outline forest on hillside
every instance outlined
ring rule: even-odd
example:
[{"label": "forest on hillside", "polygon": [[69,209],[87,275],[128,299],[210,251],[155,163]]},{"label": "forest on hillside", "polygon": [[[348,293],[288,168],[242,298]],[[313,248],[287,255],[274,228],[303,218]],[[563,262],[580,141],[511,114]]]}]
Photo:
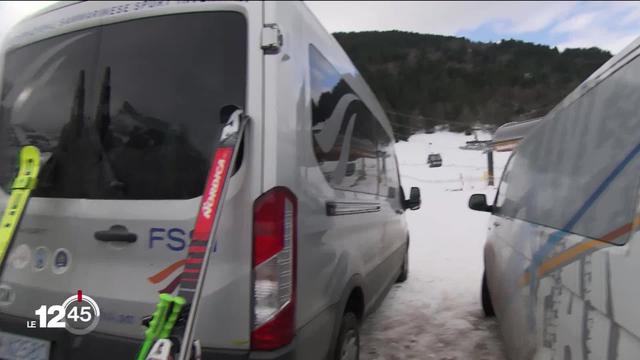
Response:
[{"label": "forest on hillside", "polygon": [[598,48],[557,50],[557,48],[514,40],[504,40],[499,43],[474,42],[465,38],[394,31],[370,31],[366,32],[335,33],[334,35],[375,93],[391,120],[397,137],[404,138],[413,133],[441,124],[449,124],[454,129],[463,130],[476,123],[500,125],[510,121],[516,121],[542,116],[613,55]]}]

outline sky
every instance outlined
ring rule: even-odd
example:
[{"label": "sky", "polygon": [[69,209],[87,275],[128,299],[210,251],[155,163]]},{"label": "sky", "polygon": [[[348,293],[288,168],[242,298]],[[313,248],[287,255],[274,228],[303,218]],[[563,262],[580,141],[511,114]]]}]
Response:
[{"label": "sky", "polygon": [[463,36],[475,41],[494,42],[510,38],[558,47],[560,49],[579,47],[599,47],[615,53],[622,49],[640,35],[640,2],[454,2],[371,2],[364,6],[360,1],[334,2],[306,1],[309,6],[330,31],[399,30],[446,35]]},{"label": "sky", "polygon": [[[475,41],[494,42],[504,39],[516,39],[558,47],[560,49],[579,47],[599,47],[615,53],[622,49],[640,35],[640,2],[474,2],[448,2],[374,1],[366,3],[358,1],[304,1],[329,31],[397,30],[446,35],[463,36]],[[0,1],[0,40],[9,28],[23,17],[53,2]]]},{"label": "sky", "polygon": [[0,42],[1,42],[8,30],[19,21],[26,16],[55,2],[56,1],[0,1]]}]

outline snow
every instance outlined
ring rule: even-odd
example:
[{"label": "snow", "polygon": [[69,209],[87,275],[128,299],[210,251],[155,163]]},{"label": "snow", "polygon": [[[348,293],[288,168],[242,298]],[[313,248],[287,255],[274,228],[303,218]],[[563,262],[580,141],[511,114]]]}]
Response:
[{"label": "snow", "polygon": [[[451,360],[456,359],[504,359],[496,321],[484,317],[480,302],[480,291],[483,266],[483,251],[489,214],[469,210],[466,203],[472,193],[486,193],[490,202],[495,193],[495,188],[487,186],[484,176],[487,168],[486,154],[479,151],[459,149],[473,136],[444,132],[415,135],[406,142],[399,142],[396,146],[403,188],[407,191],[412,185],[421,188],[422,206],[420,210],[406,212],[411,234],[409,279],[403,284],[395,284],[378,310],[365,320],[361,334],[361,358],[370,360],[415,359]],[[496,184],[510,153],[494,153]],[[441,153],[444,165],[439,168],[429,168],[425,161],[430,152]],[[491,138],[488,134],[480,134],[479,140]]]}]

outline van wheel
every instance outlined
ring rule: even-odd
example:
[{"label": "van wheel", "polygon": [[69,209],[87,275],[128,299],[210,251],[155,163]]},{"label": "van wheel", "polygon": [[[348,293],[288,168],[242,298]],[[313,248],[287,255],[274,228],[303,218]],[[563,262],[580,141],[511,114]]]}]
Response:
[{"label": "van wheel", "polygon": [[359,340],[359,329],[357,317],[353,312],[346,312],[343,316],[340,330],[338,338],[338,345],[335,358],[337,360],[358,360],[360,347]]},{"label": "van wheel", "polygon": [[405,253],[401,269],[401,271],[396,281],[396,283],[401,283],[405,282],[408,278],[409,268],[409,252],[408,250],[409,246],[407,243],[407,249]]},{"label": "van wheel", "polygon": [[487,281],[486,270],[483,274],[482,285],[482,306],[484,313],[486,317],[494,317],[495,313],[491,299],[488,287]]}]

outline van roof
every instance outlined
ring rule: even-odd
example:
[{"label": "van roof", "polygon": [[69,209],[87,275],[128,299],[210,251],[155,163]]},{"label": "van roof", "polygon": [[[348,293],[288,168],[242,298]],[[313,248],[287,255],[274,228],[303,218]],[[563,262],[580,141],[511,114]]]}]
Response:
[{"label": "van roof", "polygon": [[640,37],[638,37],[617,54],[615,55],[594,72],[554,107],[544,117],[522,122],[507,123],[499,128],[494,135],[491,145],[496,151],[512,151],[524,137],[528,133],[532,132],[539,123],[549,118],[554,113],[569,106],[587,93],[624,66],[640,55]]},{"label": "van roof", "polygon": [[114,22],[124,21],[136,18],[169,14],[179,12],[188,11],[188,7],[201,11],[205,8],[212,6],[222,10],[236,10],[242,7],[236,1],[204,2],[190,2],[186,3],[172,2],[148,2],[125,1],[121,2],[77,1],[59,1],[42,9],[27,17],[11,27],[2,44],[2,52],[48,38],[82,29]]},{"label": "van roof", "polygon": [[82,2],[83,1],[57,1],[52,4],[45,7],[25,17],[21,22],[24,21],[28,21],[29,19],[37,17],[52,11],[54,11],[71,5]]},{"label": "van roof", "polygon": [[575,89],[568,95],[549,112],[550,114],[569,105],[584,95],[615,72],[623,67],[639,55],[640,55],[640,37],[638,37],[617,54],[610,59],[593,73]]},{"label": "van roof", "polygon": [[511,151],[518,143],[521,140],[539,124],[542,118],[529,119],[531,120],[515,122],[510,122],[499,127],[494,134],[490,144],[496,151]]}]

